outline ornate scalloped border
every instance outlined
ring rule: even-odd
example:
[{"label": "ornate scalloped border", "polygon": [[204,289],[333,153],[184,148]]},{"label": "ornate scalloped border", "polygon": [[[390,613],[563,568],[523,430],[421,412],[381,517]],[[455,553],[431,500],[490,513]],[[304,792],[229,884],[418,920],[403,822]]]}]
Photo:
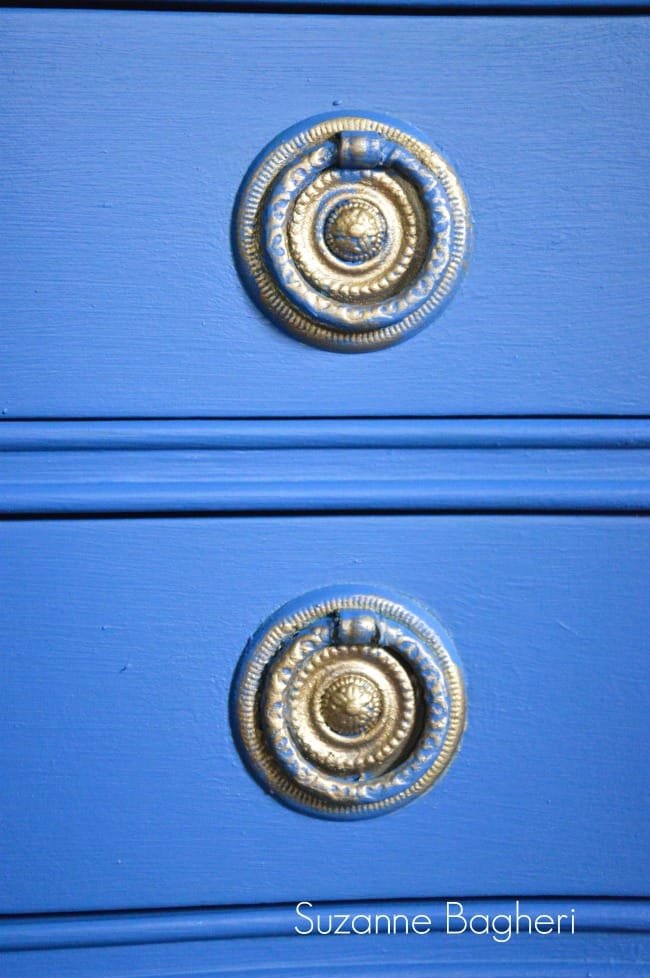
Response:
[{"label": "ornate scalloped border", "polygon": [[[271,625],[251,641],[246,651],[235,685],[236,724],[247,759],[255,775],[269,791],[291,806],[301,811],[329,818],[350,819],[376,816],[403,805],[429,789],[446,769],[458,748],[465,727],[466,705],[464,686],[460,670],[432,627],[416,614],[394,601],[376,594],[344,594],[311,603],[309,594],[305,596],[306,605],[281,618],[273,617]],[[351,805],[335,804],[311,794],[299,786],[282,770],[267,744],[259,719],[259,697],[265,669],[290,636],[341,610],[362,610],[371,611],[409,629],[427,648],[444,674],[450,701],[448,729],[440,752],[431,766],[419,777],[400,792],[387,799]]]},{"label": "ornate scalloped border", "polygon": [[[471,244],[471,221],[467,199],[457,176],[446,161],[427,144],[391,124],[371,117],[354,115],[326,119],[298,133],[273,148],[245,180],[236,214],[235,226],[238,255],[245,279],[261,308],[277,323],[307,343],[326,349],[343,352],[364,352],[393,345],[425,326],[430,318],[440,311],[459,283],[468,257]],[[322,325],[308,317],[287,300],[266,267],[261,250],[261,216],[265,195],[280,172],[304,152],[345,129],[368,132],[377,131],[403,146],[431,171],[443,187],[449,199],[453,220],[453,233],[448,266],[436,290],[422,306],[399,322],[373,330],[339,330]]]}]

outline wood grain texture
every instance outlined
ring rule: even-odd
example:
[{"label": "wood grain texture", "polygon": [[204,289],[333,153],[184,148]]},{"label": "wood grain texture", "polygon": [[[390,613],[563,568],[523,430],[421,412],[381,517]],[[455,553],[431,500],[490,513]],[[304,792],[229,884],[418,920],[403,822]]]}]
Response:
[{"label": "wood grain texture", "polygon": [[[462,517],[440,516],[103,520],[7,522],[0,526],[5,573],[0,640],[3,649],[2,724],[3,765],[16,774],[2,783],[2,911],[15,913],[176,906],[445,896],[451,894],[648,896],[648,767],[644,749],[649,711],[645,638],[650,623],[645,581],[650,551],[650,524],[644,519],[613,517]],[[276,607],[307,590],[335,583],[390,586],[427,604],[453,636],[466,670],[469,724],[459,756],[434,791],[398,812],[363,823],[330,823],[295,813],[265,794],[245,771],[231,737],[227,701],[234,668],[251,632]]]},{"label": "wood grain texture", "polygon": [[[318,416],[647,413],[650,387],[648,237],[648,21],[641,18],[493,18],[301,16],[86,11],[2,11],[5,190],[2,212],[5,289],[2,301],[1,407],[6,417]],[[228,232],[234,197],[247,166],[268,140],[295,121],[332,108],[383,111],[420,127],[455,164],[470,195],[477,242],[467,280],[446,313],[423,334],[394,349],[352,358],[308,348],[277,331],[248,301],[233,269]]]}]

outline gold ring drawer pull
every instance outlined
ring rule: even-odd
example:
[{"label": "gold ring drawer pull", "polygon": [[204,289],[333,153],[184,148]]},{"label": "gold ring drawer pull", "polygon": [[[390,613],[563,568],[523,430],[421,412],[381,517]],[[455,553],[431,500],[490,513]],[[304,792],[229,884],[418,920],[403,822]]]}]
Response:
[{"label": "gold ring drawer pull", "polygon": [[339,588],[311,593],[281,609],[265,623],[247,646],[233,689],[233,721],[239,745],[252,772],[270,792],[303,812],[334,818],[362,818],[381,814],[408,802],[431,787],[446,768],[457,749],[465,723],[465,697],[462,676],[448,640],[433,617],[422,608],[382,592]]},{"label": "gold ring drawer pull", "polygon": [[446,159],[403,124],[372,116],[327,116],[309,121],[277,138],[254,163],[240,191],[235,221],[236,252],[243,283],[262,310],[293,335],[313,345],[342,352],[362,352],[389,346],[417,332],[441,311],[461,279],[470,251],[471,227],[468,204],[458,177]]}]

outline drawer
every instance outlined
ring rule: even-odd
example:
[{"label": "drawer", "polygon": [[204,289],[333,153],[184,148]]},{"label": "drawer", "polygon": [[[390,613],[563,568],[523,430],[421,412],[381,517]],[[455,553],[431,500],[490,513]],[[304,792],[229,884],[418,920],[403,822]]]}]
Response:
[{"label": "drawer", "polygon": [[[647,229],[650,225],[647,156],[648,21],[638,18],[259,15],[68,11],[3,11],[6,187],[2,215],[5,255],[2,345],[2,410],[7,417],[151,417],[643,414],[649,406]],[[273,326],[248,298],[235,271],[229,233],[235,197],[247,168],[269,140],[294,123],[333,108],[386,113],[421,129],[456,166],[472,204],[476,243],[465,282],[442,316],[417,336],[394,348],[351,357],[306,346]]]},{"label": "drawer", "polygon": [[[647,801],[648,762],[642,751],[650,709],[645,640],[650,621],[645,582],[650,550],[650,523],[631,516],[316,516],[11,520],[0,525],[5,576],[1,631],[4,673],[1,689],[4,761],[15,776],[2,782],[2,911],[14,913],[411,898],[442,898],[450,895],[647,895],[650,876]],[[318,587],[358,584],[395,589],[429,607],[450,634],[465,671],[469,723],[459,752],[441,782],[407,806],[370,820],[332,821],[301,814],[264,792],[242,763],[229,725],[229,698],[234,672],[250,633],[280,605]]]}]

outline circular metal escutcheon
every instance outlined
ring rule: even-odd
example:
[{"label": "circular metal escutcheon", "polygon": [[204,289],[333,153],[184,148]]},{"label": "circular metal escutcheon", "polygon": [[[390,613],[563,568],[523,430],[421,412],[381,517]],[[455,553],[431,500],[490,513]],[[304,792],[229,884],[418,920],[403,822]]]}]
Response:
[{"label": "circular metal escutcheon", "polygon": [[267,315],[293,335],[317,347],[344,352],[364,352],[396,344],[425,326],[441,311],[461,280],[471,247],[471,223],[467,199],[457,175],[448,162],[409,126],[383,116],[351,114],[318,117],[307,121],[282,134],[267,147],[249,170],[239,194],[234,219],[235,254],[242,279],[252,298]]},{"label": "circular metal escutcheon", "polygon": [[411,601],[377,589],[342,588],[313,592],[284,606],[259,629],[246,648],[233,687],[233,725],[239,747],[251,771],[267,790],[299,811],[330,818],[349,819],[376,816],[405,804],[430,788],[445,770],[457,750],[465,723],[465,695],[461,672],[448,638],[430,613]]}]

